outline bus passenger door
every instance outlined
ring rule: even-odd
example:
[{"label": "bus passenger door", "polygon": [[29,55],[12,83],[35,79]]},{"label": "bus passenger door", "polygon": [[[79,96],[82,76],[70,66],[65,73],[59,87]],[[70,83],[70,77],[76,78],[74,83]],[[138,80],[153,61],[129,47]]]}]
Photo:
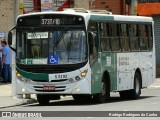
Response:
[{"label": "bus passenger door", "polygon": [[89,45],[89,61],[91,68],[92,74],[91,74],[92,90],[91,88],[92,93],[99,93],[101,89],[101,77],[102,79],[101,70],[101,63],[100,58],[101,60],[101,55],[98,51],[99,42],[98,41],[98,36],[97,32],[90,32],[88,33]]}]

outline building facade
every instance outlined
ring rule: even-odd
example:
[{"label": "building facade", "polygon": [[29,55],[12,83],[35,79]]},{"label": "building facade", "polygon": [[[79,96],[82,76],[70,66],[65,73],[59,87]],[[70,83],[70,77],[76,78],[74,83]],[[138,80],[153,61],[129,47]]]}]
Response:
[{"label": "building facade", "polygon": [[[114,14],[125,14],[125,0],[74,0],[74,7],[79,8],[91,9],[102,10],[106,10],[112,12]],[[82,2],[83,1],[85,2]]]},{"label": "building facade", "polygon": [[14,6],[13,4],[14,0],[0,0],[0,39],[7,37],[7,32],[8,34],[9,29],[11,29],[11,28],[14,24]]}]

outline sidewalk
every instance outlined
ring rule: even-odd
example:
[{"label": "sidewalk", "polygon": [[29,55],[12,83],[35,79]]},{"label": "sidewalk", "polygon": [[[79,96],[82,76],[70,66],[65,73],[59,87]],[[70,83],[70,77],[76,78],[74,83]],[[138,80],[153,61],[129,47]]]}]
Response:
[{"label": "sidewalk", "polygon": [[[4,108],[17,106],[22,105],[29,104],[37,102],[34,95],[33,97],[31,96],[32,99],[25,99],[13,98],[12,95],[12,85],[10,84],[5,84],[0,82],[0,109]],[[151,89],[160,88],[160,78],[158,78],[153,84],[148,87],[148,89]],[[62,99],[66,99],[66,97],[63,98],[62,96]]]},{"label": "sidewalk", "polygon": [[25,99],[13,98],[12,95],[12,85],[7,83],[8,84],[4,83],[1,83],[0,81],[0,109],[4,108],[17,106],[22,105],[23,105],[36,102],[36,100],[34,99]]},{"label": "sidewalk", "polygon": [[149,88],[160,88],[160,78],[157,78],[155,82],[148,87]]}]

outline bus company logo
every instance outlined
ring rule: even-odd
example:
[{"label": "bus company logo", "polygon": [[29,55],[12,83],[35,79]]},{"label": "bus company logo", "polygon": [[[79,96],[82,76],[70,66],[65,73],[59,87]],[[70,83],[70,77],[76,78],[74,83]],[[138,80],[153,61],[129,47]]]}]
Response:
[{"label": "bus company logo", "polygon": [[2,112],[2,117],[12,117],[11,114],[11,112]]},{"label": "bus company logo", "polygon": [[119,57],[119,66],[122,66],[129,65],[129,57]]}]

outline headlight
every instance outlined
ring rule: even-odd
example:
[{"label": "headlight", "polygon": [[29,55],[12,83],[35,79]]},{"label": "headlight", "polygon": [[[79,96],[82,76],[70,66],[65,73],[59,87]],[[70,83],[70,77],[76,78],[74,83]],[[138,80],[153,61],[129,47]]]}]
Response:
[{"label": "headlight", "polygon": [[31,83],[31,80],[26,78],[23,78],[23,82],[27,83]]},{"label": "headlight", "polygon": [[21,79],[23,77],[21,75],[17,70],[16,73],[17,78]]},{"label": "headlight", "polygon": [[16,70],[16,75],[18,79],[26,83],[31,83],[31,80],[24,77],[17,71]]},{"label": "headlight", "polygon": [[75,78],[78,82],[81,78],[79,76],[76,76]]},{"label": "headlight", "polygon": [[69,81],[69,82],[73,83],[79,81],[85,77],[87,75],[88,69],[84,70],[83,73],[82,71],[80,75],[78,75],[74,78],[70,78]]},{"label": "headlight", "polygon": [[87,69],[82,72],[81,73],[81,77],[85,77],[87,75],[88,69]]}]

